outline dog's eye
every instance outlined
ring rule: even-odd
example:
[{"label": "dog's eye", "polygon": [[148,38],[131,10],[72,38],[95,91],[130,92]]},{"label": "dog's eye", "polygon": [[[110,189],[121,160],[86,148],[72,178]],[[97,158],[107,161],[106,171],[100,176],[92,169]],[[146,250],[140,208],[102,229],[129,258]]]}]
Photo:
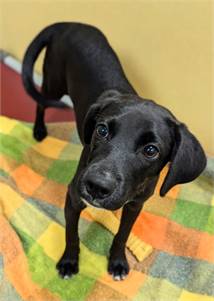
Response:
[{"label": "dog's eye", "polygon": [[144,145],[143,152],[144,156],[146,156],[148,158],[157,158],[159,155],[159,149],[154,145],[149,144],[145,146]]},{"label": "dog's eye", "polygon": [[100,137],[105,138],[108,136],[109,132],[108,128],[107,126],[103,124],[99,124],[98,126],[97,124],[96,131],[97,135]]}]

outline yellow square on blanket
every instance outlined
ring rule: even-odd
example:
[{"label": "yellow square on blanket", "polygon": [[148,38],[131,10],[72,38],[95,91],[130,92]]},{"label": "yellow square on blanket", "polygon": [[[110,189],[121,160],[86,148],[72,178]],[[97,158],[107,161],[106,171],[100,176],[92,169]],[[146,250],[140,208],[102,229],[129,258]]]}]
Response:
[{"label": "yellow square on blanket", "polygon": [[0,203],[2,208],[3,214],[5,217],[10,218],[17,209],[18,208],[22,206],[22,205],[25,201],[25,199],[17,192],[8,185],[4,183],[0,183],[0,189],[1,193],[0,198]]},{"label": "yellow square on blanket", "polygon": [[5,134],[9,134],[14,127],[18,124],[18,121],[10,119],[6,118],[8,117],[1,116],[0,128],[0,132]]},{"label": "yellow square on blanket", "polygon": [[59,259],[62,254],[65,247],[65,243],[64,238],[65,234],[64,232],[64,228],[60,225],[54,222],[52,222],[40,237],[37,241],[44,249],[47,255],[50,257],[55,261]]},{"label": "yellow square on blanket", "polygon": [[58,159],[61,152],[68,143],[66,141],[60,140],[56,138],[48,136],[41,142],[34,145],[33,147],[36,151],[45,156],[54,159]]},{"label": "yellow square on blanket", "polygon": [[180,296],[179,301],[212,301],[214,300],[212,296],[208,296],[199,294],[195,294],[187,291],[185,290],[183,290]]}]

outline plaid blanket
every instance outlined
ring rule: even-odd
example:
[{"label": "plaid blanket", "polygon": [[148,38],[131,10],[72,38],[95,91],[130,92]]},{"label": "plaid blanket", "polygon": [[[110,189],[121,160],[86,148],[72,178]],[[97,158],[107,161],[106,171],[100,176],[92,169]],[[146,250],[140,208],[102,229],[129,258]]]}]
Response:
[{"label": "plaid blanket", "polygon": [[[99,216],[96,210],[87,209],[82,212],[79,227],[81,244],[80,263],[80,272],[69,280],[63,280],[58,277],[55,266],[64,249],[64,223],[63,209],[66,187],[73,175],[77,166],[81,148],[74,123],[49,124],[48,129],[50,135],[41,143],[36,142],[32,137],[32,125],[0,116],[0,262],[0,301],[28,300],[32,301],[69,300],[105,301],[110,300],[169,301],[203,301],[214,300],[214,189],[213,185],[214,175],[214,160],[210,158],[206,170],[198,179],[191,183],[173,188],[164,199],[158,196],[158,186],[153,197],[148,200],[134,226],[127,245],[127,255],[131,268],[130,273],[126,280],[119,282],[113,281],[106,271],[108,252],[113,236],[117,229],[121,212],[112,213],[104,210]],[[164,170],[161,179],[167,171]]]}]

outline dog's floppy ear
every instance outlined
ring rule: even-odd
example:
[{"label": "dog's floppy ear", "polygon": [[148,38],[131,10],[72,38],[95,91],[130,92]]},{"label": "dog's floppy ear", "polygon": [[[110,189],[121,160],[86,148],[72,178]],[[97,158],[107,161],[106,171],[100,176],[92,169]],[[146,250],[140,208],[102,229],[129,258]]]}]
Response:
[{"label": "dog's floppy ear", "polygon": [[206,157],[204,152],[200,144],[196,138],[192,135],[184,124],[180,124],[175,126],[175,142],[173,147],[172,154],[170,160],[170,165],[169,170],[164,181],[160,190],[160,195],[164,196],[174,185],[189,182],[195,179],[204,169],[206,165]]},{"label": "dog's floppy ear", "polygon": [[83,135],[84,143],[86,144],[90,144],[92,136],[96,123],[96,118],[104,108],[105,108],[111,103],[116,100],[121,93],[119,91],[113,90],[109,90],[105,92],[101,94],[102,95],[98,98],[97,102],[92,105],[86,115],[83,126]]},{"label": "dog's floppy ear", "polygon": [[97,103],[93,104],[86,115],[86,116],[84,120],[83,129],[83,135],[84,143],[86,144],[90,144],[92,135],[96,124],[96,117],[100,111],[101,107],[100,103]]}]

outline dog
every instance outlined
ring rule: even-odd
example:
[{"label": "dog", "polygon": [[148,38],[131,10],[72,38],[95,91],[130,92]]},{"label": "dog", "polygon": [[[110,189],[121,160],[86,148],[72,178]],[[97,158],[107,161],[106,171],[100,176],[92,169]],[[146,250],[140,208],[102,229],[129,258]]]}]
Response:
[{"label": "dog", "polygon": [[[70,277],[78,272],[79,241],[78,230],[78,223],[81,211],[87,206],[112,210],[123,208],[119,229],[113,240],[109,253],[108,270],[114,280],[123,280],[129,272],[129,267],[125,253],[125,245],[132,227],[143,206],[144,202],[153,195],[161,170],[169,162],[169,169],[160,189],[160,195],[164,196],[174,185],[192,181],[203,171],[206,165],[206,156],[200,144],[196,138],[188,129],[186,125],[177,120],[175,116],[167,109],[152,100],[141,98],[134,89],[128,80],[117,56],[102,32],[93,26],[79,23],[71,23],[67,22],[50,25],[40,32],[31,43],[26,51],[23,62],[22,77],[24,86],[29,95],[37,102],[36,116],[33,133],[36,140],[40,141],[46,137],[47,133],[44,121],[45,110],[49,107],[65,108],[67,106],[59,100],[65,93],[69,95],[73,101],[78,131],[83,148],[76,174],[68,186],[65,205],[66,235],[65,233],[66,246],[63,254],[57,265],[59,275],[63,278]],[[43,69],[43,83],[40,93],[36,88],[33,82],[33,66],[40,52],[46,47]]]}]

